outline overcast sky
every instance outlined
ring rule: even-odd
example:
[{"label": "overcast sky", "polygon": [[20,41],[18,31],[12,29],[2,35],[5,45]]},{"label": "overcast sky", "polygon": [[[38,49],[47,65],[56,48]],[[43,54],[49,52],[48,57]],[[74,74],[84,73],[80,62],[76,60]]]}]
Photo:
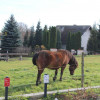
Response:
[{"label": "overcast sky", "polygon": [[51,26],[62,25],[75,25],[73,24],[80,25],[91,25],[91,26],[96,22],[98,23],[100,20],[100,0],[0,0],[0,31],[3,28],[4,24],[9,18],[11,14],[13,14],[17,22],[21,22],[25,23],[28,27],[30,27],[34,25],[36,27],[38,21],[40,20],[42,28],[45,25]]}]

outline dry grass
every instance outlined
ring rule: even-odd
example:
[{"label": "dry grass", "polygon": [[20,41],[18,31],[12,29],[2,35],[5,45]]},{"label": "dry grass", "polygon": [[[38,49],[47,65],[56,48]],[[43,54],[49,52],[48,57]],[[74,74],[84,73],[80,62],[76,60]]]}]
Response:
[{"label": "dry grass", "polygon": [[[95,92],[94,93],[93,89],[89,89],[91,90],[83,90],[85,91],[81,90],[78,90],[75,92],[61,93],[62,94],[59,93],[51,95],[50,94],[47,98],[37,99],[38,100],[54,100],[56,98],[59,100],[100,100],[100,99],[99,95]],[[99,90],[100,92],[100,89]],[[33,98],[33,100],[34,100],[34,99]]]}]

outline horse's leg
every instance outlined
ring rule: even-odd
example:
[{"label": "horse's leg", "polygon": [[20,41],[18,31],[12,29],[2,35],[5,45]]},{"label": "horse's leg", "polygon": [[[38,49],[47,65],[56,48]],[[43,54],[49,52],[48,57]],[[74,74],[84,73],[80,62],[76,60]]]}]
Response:
[{"label": "horse's leg", "polygon": [[66,66],[62,66],[61,69],[60,80],[61,82],[62,80],[62,78],[63,72]]},{"label": "horse's leg", "polygon": [[36,84],[38,87],[38,82],[40,82],[41,75],[43,71],[42,69],[40,70],[38,70],[38,72]]},{"label": "horse's leg", "polygon": [[53,81],[55,81],[57,77],[56,78],[58,71],[58,69],[56,69],[55,72],[55,76],[53,77]]},{"label": "horse's leg", "polygon": [[[40,85],[41,83],[41,74],[38,81],[39,83]],[[44,73],[43,72],[43,70],[42,70],[40,74]]]}]

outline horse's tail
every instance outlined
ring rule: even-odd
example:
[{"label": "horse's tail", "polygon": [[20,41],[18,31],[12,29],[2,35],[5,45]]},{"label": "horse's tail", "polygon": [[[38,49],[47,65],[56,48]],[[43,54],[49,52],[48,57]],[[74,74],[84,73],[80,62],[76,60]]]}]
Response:
[{"label": "horse's tail", "polygon": [[35,53],[32,60],[33,64],[36,65],[36,60],[38,59],[39,53]]}]

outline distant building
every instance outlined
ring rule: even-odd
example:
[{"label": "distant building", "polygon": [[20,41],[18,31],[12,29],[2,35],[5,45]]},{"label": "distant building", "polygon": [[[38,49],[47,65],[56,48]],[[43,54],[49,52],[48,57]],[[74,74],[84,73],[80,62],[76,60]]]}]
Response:
[{"label": "distant building", "polygon": [[85,54],[89,53],[87,51],[87,44],[90,37],[90,31],[91,33],[90,29],[91,31],[91,26],[89,25],[75,25],[71,26],[67,25],[59,25],[55,27],[60,30],[61,34],[62,48],[62,49],[66,49],[66,40],[67,42],[66,38],[67,40],[66,36],[67,38],[67,33],[72,32],[70,33],[74,33],[81,32],[82,36],[81,34],[81,47],[82,47]]}]

